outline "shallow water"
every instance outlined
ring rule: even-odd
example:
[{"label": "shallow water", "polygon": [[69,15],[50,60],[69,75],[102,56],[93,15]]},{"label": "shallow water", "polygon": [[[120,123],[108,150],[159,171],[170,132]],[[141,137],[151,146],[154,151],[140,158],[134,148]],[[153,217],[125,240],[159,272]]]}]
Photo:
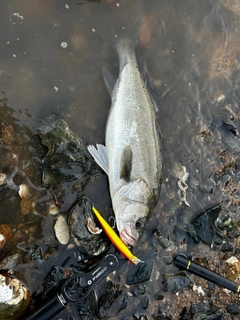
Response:
[{"label": "shallow water", "polygon": [[[59,246],[54,237],[52,226],[55,217],[46,215],[47,205],[53,202],[52,193],[41,186],[41,164],[46,152],[36,136],[36,130],[45,117],[55,113],[67,122],[71,130],[81,138],[85,144],[104,143],[104,133],[106,121],[111,102],[102,77],[102,67],[106,67],[118,76],[118,58],[114,47],[119,38],[130,37],[137,44],[137,53],[140,67],[159,93],[158,123],[161,129],[163,147],[163,184],[159,202],[150,219],[147,229],[136,250],[140,258],[146,259],[150,256],[155,260],[151,282],[146,283],[149,297],[153,299],[155,294],[162,291],[161,281],[157,286],[152,280],[158,276],[158,271],[165,272],[168,267],[159,260],[162,255],[170,256],[177,251],[167,251],[156,245],[153,230],[157,228],[162,236],[172,240],[178,252],[190,252],[195,256],[208,253],[211,249],[206,245],[200,248],[191,242],[186,244],[180,236],[175,234],[175,226],[187,224],[196,213],[214,204],[221,202],[224,209],[235,221],[239,220],[239,210],[237,204],[239,197],[238,185],[239,167],[239,115],[238,101],[240,93],[239,86],[239,60],[240,12],[237,1],[207,1],[195,2],[190,0],[176,1],[124,1],[120,0],[67,2],[54,0],[29,2],[18,0],[1,3],[1,15],[0,112],[1,122],[12,125],[14,134],[10,153],[18,155],[16,160],[5,149],[1,149],[1,168],[19,172],[19,184],[26,181],[31,187],[31,197],[35,201],[38,218],[39,229],[31,231],[38,245],[58,247],[58,251],[46,263],[30,262],[27,268],[18,266],[32,292],[42,292],[41,283],[52,265],[61,264],[68,254],[65,247]],[[17,190],[12,189],[1,197],[0,216],[1,223],[31,225],[34,216],[22,216],[19,209],[19,198]],[[179,173],[184,165],[188,174],[186,194],[186,201],[181,202],[178,193]],[[136,298],[132,306],[122,311],[116,318],[122,319],[131,318],[139,303]],[[103,178],[103,186],[95,198],[109,206],[106,179]],[[144,313],[150,317],[159,301],[153,302]],[[224,177],[231,179],[233,185],[237,186],[235,191],[225,185]],[[24,239],[19,242],[19,247],[28,250],[24,246],[28,240]],[[4,257],[10,252],[15,252],[13,247],[4,250]],[[165,301],[162,305],[163,309],[170,304]],[[170,316],[177,311],[174,306]],[[169,272],[176,271],[171,265]],[[66,311],[62,318],[70,314]],[[170,301],[174,298],[168,294]]]}]

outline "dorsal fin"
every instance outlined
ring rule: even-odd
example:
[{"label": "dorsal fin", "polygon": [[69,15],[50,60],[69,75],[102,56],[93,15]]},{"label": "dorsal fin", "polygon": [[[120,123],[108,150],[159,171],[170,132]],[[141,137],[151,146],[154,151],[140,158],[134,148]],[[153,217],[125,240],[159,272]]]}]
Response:
[{"label": "dorsal fin", "polygon": [[126,180],[124,181],[129,181],[130,179],[132,167],[132,158],[133,156],[132,151],[130,146],[125,146],[122,153],[120,161],[120,178]]}]

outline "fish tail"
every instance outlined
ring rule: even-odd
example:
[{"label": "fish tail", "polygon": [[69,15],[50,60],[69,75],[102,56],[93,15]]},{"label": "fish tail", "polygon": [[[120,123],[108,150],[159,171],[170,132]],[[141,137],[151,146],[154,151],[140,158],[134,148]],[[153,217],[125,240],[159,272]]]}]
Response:
[{"label": "fish tail", "polygon": [[129,63],[133,63],[137,66],[137,62],[135,54],[135,46],[136,46],[135,42],[127,38],[123,38],[117,43],[116,48],[119,56],[120,64],[120,72],[124,67],[125,65]]}]

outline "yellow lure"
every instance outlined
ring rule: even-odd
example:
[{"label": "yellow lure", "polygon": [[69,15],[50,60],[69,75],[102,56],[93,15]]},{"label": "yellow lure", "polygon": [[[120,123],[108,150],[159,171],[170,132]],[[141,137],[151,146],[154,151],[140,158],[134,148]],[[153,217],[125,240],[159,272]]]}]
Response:
[{"label": "yellow lure", "polygon": [[142,261],[132,254],[130,250],[128,248],[115,232],[112,228],[105,220],[102,216],[93,205],[92,209],[99,221],[102,227],[111,241],[122,254],[135,265]]}]

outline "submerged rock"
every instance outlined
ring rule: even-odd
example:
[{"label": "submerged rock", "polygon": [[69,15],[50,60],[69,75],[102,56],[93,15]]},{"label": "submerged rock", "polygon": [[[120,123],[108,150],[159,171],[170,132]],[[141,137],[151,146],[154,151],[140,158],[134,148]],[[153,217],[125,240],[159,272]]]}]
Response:
[{"label": "submerged rock", "polygon": [[153,266],[153,260],[151,259],[147,259],[149,260],[145,260],[143,263],[139,263],[136,267],[135,265],[131,265],[130,264],[126,282],[129,285],[131,285],[140,283],[146,281],[150,279]]},{"label": "submerged rock", "polygon": [[215,228],[214,223],[217,218],[219,213],[221,209],[221,207],[218,203],[217,205],[211,207],[196,215],[192,220],[192,224],[196,231],[198,238],[202,241],[206,243],[211,245],[213,242],[215,234]]},{"label": "submerged rock", "polygon": [[47,146],[48,151],[44,160],[44,166],[42,182],[45,187],[66,181],[70,181],[81,178],[81,181],[84,185],[89,174],[93,175],[98,172],[97,166],[88,153],[80,138],[77,137],[69,128],[67,124],[64,120],[55,118],[57,116],[51,115],[37,131],[43,145]]},{"label": "submerged rock", "polygon": [[62,209],[68,210],[72,204],[76,201],[78,193],[83,191],[84,188],[90,180],[90,178],[101,171],[94,161],[83,144],[82,140],[71,131],[65,121],[56,117],[55,115],[51,115],[37,131],[43,145],[47,147],[48,151],[43,161],[43,167],[42,182],[44,187],[50,187],[56,203],[59,207],[63,207],[64,203],[68,203],[68,207]]},{"label": "submerged rock", "polygon": [[114,317],[119,312],[127,307],[127,298],[125,294],[122,291],[118,290],[117,285],[111,281],[108,281],[106,285],[105,289],[103,293],[100,297],[98,306],[99,310],[99,318],[102,319],[106,319],[110,317]]}]

